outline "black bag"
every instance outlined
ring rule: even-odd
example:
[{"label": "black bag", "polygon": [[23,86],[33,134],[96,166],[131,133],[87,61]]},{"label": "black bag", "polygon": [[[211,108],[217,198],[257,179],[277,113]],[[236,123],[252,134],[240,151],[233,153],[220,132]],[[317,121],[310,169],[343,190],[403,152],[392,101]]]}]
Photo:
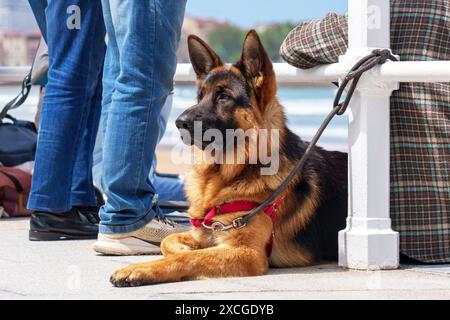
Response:
[{"label": "black bag", "polygon": [[6,166],[15,166],[25,162],[34,160],[37,140],[37,134],[35,125],[31,122],[18,120],[9,115],[7,111],[17,108],[25,102],[31,88],[31,71],[22,82],[22,89],[19,95],[7,104],[0,113],[0,163]]}]

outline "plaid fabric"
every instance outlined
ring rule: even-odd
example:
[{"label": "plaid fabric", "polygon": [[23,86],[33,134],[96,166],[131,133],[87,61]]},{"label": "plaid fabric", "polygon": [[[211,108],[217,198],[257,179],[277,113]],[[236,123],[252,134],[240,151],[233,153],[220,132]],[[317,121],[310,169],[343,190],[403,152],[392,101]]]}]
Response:
[{"label": "plaid fabric", "polygon": [[[450,263],[450,83],[402,83],[400,89],[394,92],[391,98],[391,180],[390,209],[393,228],[400,233],[400,250],[404,255],[422,262],[435,263]],[[391,44],[393,52],[401,57],[401,61],[450,60],[450,0],[391,0]],[[300,68],[309,68],[321,64],[338,62],[338,56],[345,53],[348,41],[346,16],[328,14],[323,20],[303,22],[289,33],[280,50],[282,57],[289,63]]]}]

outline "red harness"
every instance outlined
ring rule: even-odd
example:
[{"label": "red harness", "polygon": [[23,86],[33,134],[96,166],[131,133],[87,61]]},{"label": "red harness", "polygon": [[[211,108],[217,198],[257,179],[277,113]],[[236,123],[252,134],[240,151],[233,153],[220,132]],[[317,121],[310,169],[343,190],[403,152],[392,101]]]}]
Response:
[{"label": "red harness", "polygon": [[[243,211],[249,211],[258,207],[259,203],[251,201],[242,200],[222,204],[211,209],[209,211],[203,219],[190,219],[192,226],[197,227],[210,227],[215,223],[211,220],[217,215],[220,214],[226,214],[238,212]],[[273,224],[275,223],[277,210],[283,200],[283,196],[265,208],[264,207],[264,212],[270,217]],[[266,251],[268,258],[272,252],[273,238],[273,232],[271,238],[266,246]],[[238,228],[234,224],[233,222],[233,227]]]}]

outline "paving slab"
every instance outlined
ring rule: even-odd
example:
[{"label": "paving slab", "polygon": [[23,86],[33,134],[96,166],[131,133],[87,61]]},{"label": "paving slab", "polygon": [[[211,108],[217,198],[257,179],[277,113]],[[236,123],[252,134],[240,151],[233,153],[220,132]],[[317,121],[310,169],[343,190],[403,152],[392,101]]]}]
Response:
[{"label": "paving slab", "polygon": [[271,269],[267,275],[256,277],[206,280],[164,284],[135,288],[114,288],[108,281],[110,274],[116,269],[132,263],[161,258],[157,256],[117,257],[98,256],[91,248],[93,241],[29,242],[27,238],[28,230],[28,219],[1,219],[0,224],[0,299],[178,299],[267,299],[271,300],[280,299],[450,299],[450,265],[418,266],[403,266],[398,270],[365,272],[345,270],[334,264],[321,265],[307,268]]}]

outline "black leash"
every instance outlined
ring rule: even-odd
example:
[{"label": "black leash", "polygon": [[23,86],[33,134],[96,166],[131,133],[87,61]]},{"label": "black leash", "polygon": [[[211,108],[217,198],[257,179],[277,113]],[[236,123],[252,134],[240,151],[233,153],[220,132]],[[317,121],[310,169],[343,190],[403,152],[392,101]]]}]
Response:
[{"label": "black leash", "polygon": [[22,88],[19,94],[13,99],[8,103],[7,103],[3,109],[0,113],[0,124],[5,117],[6,117],[8,112],[13,109],[17,108],[23,104],[26,100],[28,96],[32,86],[31,79],[31,69],[30,71],[27,75],[22,82]]},{"label": "black leash", "polygon": [[[289,184],[294,178],[303,168],[310,155],[312,150],[316,145],[321,136],[328,125],[335,116],[344,114],[350,102],[356,88],[357,84],[364,72],[369,70],[378,65],[384,64],[388,59],[392,61],[399,61],[388,49],[380,50],[376,49],[370,54],[358,61],[348,73],[342,82],[339,86],[333,105],[333,109],[327,116],[311,141],[302,157],[296,164],[288,176],[273,193],[273,194],[257,207],[249,212],[244,216],[234,221],[233,225],[240,228],[244,226],[249,222],[251,218],[270,205],[285,191]],[[343,93],[351,80],[352,82],[345,100],[340,102]]]}]

